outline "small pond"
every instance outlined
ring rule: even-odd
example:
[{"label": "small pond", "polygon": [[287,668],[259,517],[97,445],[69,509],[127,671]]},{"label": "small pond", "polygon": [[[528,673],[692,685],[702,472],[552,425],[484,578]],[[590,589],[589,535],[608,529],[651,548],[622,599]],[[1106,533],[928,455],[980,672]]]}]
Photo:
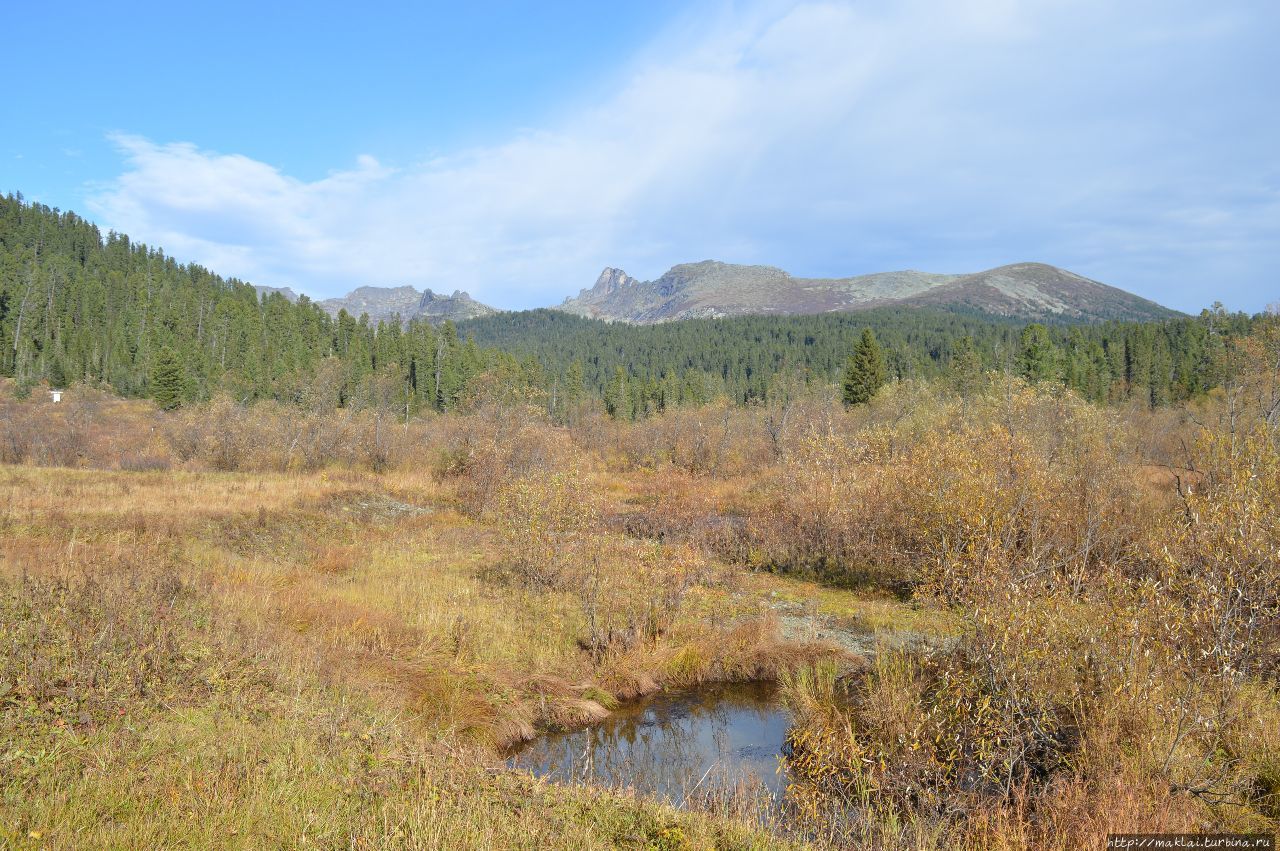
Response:
[{"label": "small pond", "polygon": [[711,685],[688,691],[660,693],[625,704],[598,725],[573,731],[547,734],[516,749],[509,758],[509,766],[561,782],[584,783],[630,789],[681,805],[692,796],[734,791],[780,799],[787,783],[780,764],[786,735],[792,718],[779,702],[776,685],[769,683]]}]

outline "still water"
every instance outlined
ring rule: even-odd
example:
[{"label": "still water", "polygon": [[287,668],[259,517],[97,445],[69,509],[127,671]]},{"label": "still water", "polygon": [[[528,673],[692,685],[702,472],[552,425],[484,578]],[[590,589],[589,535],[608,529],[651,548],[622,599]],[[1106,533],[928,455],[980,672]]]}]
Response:
[{"label": "still water", "polygon": [[776,684],[716,684],[684,692],[661,693],[623,705],[598,725],[569,732],[549,734],[525,744],[513,753],[508,764],[558,781],[630,788],[680,805],[693,796],[732,790],[747,791],[779,799],[786,787],[786,778],[781,768],[784,739],[792,718],[778,701]]}]

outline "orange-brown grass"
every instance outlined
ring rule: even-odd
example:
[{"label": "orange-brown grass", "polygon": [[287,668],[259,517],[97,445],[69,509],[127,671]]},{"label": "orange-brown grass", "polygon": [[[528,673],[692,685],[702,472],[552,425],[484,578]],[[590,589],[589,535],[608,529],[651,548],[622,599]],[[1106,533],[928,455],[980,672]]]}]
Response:
[{"label": "orange-brown grass", "polygon": [[147,553],[151,566],[79,583],[52,575],[0,580],[0,613],[8,652],[0,660],[0,843],[8,847],[339,847],[376,848],[641,847],[665,834],[738,848],[763,841],[741,825],[672,812],[650,803],[584,791],[555,789],[519,776],[488,773],[470,762],[425,747],[397,715],[383,712],[357,689],[319,684],[315,666],[302,666],[267,634],[209,605],[199,588],[175,583]]},{"label": "orange-brown grass", "polygon": [[[821,845],[863,843],[882,848],[1064,848],[1114,829],[1274,828],[1280,781],[1274,577],[1279,472],[1273,424],[1246,419],[1267,377],[1261,372],[1182,413],[1096,409],[1058,388],[992,377],[963,398],[945,385],[899,382],[850,412],[813,398],[783,410],[739,410],[720,404],[623,424],[581,410],[565,428],[534,407],[477,402],[472,411],[399,423],[376,410],[320,412],[219,402],[170,414],[74,388],[65,407],[0,396],[2,458],[31,466],[0,466],[0,636],[16,649],[0,662],[0,844],[484,847],[730,847],[781,842],[781,826],[684,813],[598,791],[557,789],[494,769],[499,747],[549,728],[588,724],[636,695],[717,680],[781,679],[799,721],[792,738],[796,784],[786,827]],[[849,657],[884,641],[874,663]]]},{"label": "orange-brown grass", "polygon": [[[1098,847],[1107,832],[1225,830],[1273,832],[1276,745],[1270,743],[1280,715],[1275,677],[1279,661],[1276,545],[1280,545],[1280,447],[1265,410],[1221,407],[1217,424],[1198,428],[1185,447],[1194,477],[1152,478],[1143,448],[1132,446],[1118,418],[1057,390],[1002,381],[958,418],[945,404],[905,416],[934,421],[934,429],[816,429],[784,467],[776,502],[762,524],[762,543],[776,559],[841,575],[889,562],[921,597],[954,605],[957,639],[929,654],[913,650],[884,653],[865,677],[839,686],[829,669],[789,678],[787,694],[801,721],[791,733],[797,804],[818,826],[843,824],[842,841],[896,847],[917,843],[961,848]],[[902,407],[897,395],[923,392],[897,388],[874,406]]]},{"label": "orange-brown grass", "polygon": [[[541,438],[519,437],[530,444],[495,468],[480,467],[480,490],[475,488],[476,467],[463,466],[461,487],[418,470],[400,469],[376,477],[339,471],[294,476],[175,473],[65,473],[45,477],[28,468],[9,468],[8,517],[41,517],[39,525],[59,536],[118,534],[197,539],[187,547],[190,563],[202,566],[205,579],[244,606],[264,612],[275,624],[323,645],[333,668],[368,669],[361,655],[390,644],[404,656],[418,646],[392,636],[430,636],[418,649],[433,659],[440,643],[451,647],[453,658],[488,666],[494,682],[508,681],[507,671],[534,667],[561,681],[584,681],[592,671],[573,648],[583,632],[581,611],[562,591],[497,587],[482,576],[495,559],[486,528],[473,526],[445,510],[456,490],[473,509],[487,501],[494,476],[513,474],[511,458],[560,461]],[[746,484],[690,475],[676,470],[674,476],[657,479],[641,471],[641,482],[594,480],[593,485],[627,503],[664,503],[667,527],[686,539],[701,526],[700,511],[713,518]],[[693,589],[691,615],[716,613],[721,631],[756,614],[751,595],[725,582],[721,590]],[[666,681],[670,658],[679,657],[675,680],[690,680],[688,660],[706,655],[698,649],[708,639],[700,634],[678,646],[671,642],[642,650],[651,668],[635,675],[647,690]],[[776,666],[708,664],[698,677],[771,676]],[[497,437],[474,424],[459,427],[469,444],[461,458],[483,458]],[[369,525],[394,524],[397,536],[380,551]],[[434,511],[429,519],[386,508],[390,498]],[[538,714],[544,722],[560,723],[565,715],[554,706]],[[682,512],[673,486],[697,495]],[[407,685],[408,702],[421,706],[423,689]],[[537,434],[536,423],[514,433],[504,424],[501,435]],[[384,680],[406,684],[414,678],[400,670]],[[523,734],[539,717],[529,716],[513,726]],[[482,415],[476,423],[506,423],[504,418]],[[315,623],[336,620],[339,625],[315,630]],[[635,688],[622,687],[620,697],[635,693]]]},{"label": "orange-brown grass", "polygon": [[[578,649],[581,615],[562,591],[515,589],[491,578],[495,554],[491,530],[446,508],[453,500],[428,473],[348,474],[145,473],[4,467],[0,584],[4,636],[14,649],[0,664],[0,710],[5,728],[1,838],[7,843],[67,845],[129,843],[251,847],[304,844],[501,847],[543,845],[586,847],[645,844],[660,835],[693,841],[752,842],[752,829],[587,791],[555,790],[476,770],[489,760],[482,748],[530,736],[539,725],[574,726],[600,718],[617,697],[604,685],[611,672]],[[734,663],[722,646],[722,675],[770,675],[783,661],[765,653],[769,641],[757,634]],[[650,658],[655,681],[684,681],[663,668],[677,651],[667,648]]]}]

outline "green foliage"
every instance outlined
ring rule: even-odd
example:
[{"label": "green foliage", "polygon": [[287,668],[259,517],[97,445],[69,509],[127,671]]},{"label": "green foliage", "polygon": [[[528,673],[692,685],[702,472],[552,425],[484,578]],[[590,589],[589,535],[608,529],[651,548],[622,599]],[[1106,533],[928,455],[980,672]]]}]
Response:
[{"label": "green foliage", "polygon": [[1232,340],[1247,334],[1255,319],[1216,307],[1200,315],[1158,322],[1028,326],[981,314],[920,308],[898,308],[808,316],[751,316],[636,326],[590,320],[551,310],[506,313],[436,328],[426,322],[378,323],[344,313],[332,318],[304,296],[294,304],[275,292],[260,297],[253,286],[174,259],[67,213],[12,196],[0,197],[0,374],[24,390],[44,381],[57,385],[81,381],[127,396],[152,395],[160,353],[170,349],[182,368],[181,400],[199,403],[222,393],[239,402],[271,399],[319,411],[336,406],[394,411],[398,417],[458,408],[480,400],[539,400],[557,422],[574,423],[598,399],[615,418],[632,419],[725,397],[736,404],[768,403],[781,381],[828,388],[840,384],[851,352],[870,328],[879,346],[886,380],[952,376],[967,387],[988,370],[1020,372],[1035,380],[1058,380],[1092,401],[1167,404],[1195,397],[1221,381],[1221,354]]},{"label": "green foliage", "polygon": [[51,362],[48,371],[48,381],[52,387],[64,387],[70,383],[67,371],[61,358],[54,358]]},{"label": "green foliage", "polygon": [[949,376],[954,387],[963,396],[967,396],[975,390],[982,372],[982,363],[974,344],[973,338],[966,335],[958,340],[949,368]]},{"label": "green foliage", "polygon": [[167,255],[112,232],[105,235],[80,217],[12,196],[0,197],[0,376],[13,377],[22,389],[44,380],[57,387],[80,380],[128,396],[154,396],[165,408],[225,393],[238,401],[272,399],[322,410],[337,406],[387,408],[409,415],[426,409],[445,410],[461,404],[467,387],[482,374],[499,375],[512,384],[510,395],[518,395],[531,383],[541,386],[542,377],[510,356],[463,341],[450,323],[437,330],[425,322],[378,324],[343,313],[333,319],[304,296],[294,304],[275,292],[261,297],[250,284],[220,277],[196,265],[181,265]]},{"label": "green foliage", "polygon": [[172,349],[165,347],[158,352],[152,367],[150,383],[151,396],[163,410],[176,410],[186,399],[186,380],[182,364]]},{"label": "green foliage", "polygon": [[1025,327],[1021,335],[1020,371],[1023,376],[1033,382],[1038,382],[1051,380],[1058,376],[1058,362],[1057,351],[1050,337],[1047,327],[1037,322]]},{"label": "green foliage", "polygon": [[1028,361],[1024,351],[1025,326],[997,317],[924,308],[889,308],[809,316],[743,316],[636,326],[587,319],[552,310],[506,313],[463,322],[459,329],[482,345],[499,348],[521,358],[534,357],[550,377],[564,377],[577,362],[588,394],[603,398],[623,369],[634,416],[675,407],[704,404],[719,395],[739,405],[768,401],[780,381],[830,387],[841,383],[848,358],[866,328],[874,329],[889,380],[952,378],[963,392],[971,392],[986,371],[1022,373],[1030,366],[1040,380],[1060,381],[1092,402],[1151,401],[1153,385],[1157,404],[1185,401],[1205,392],[1218,381],[1216,352],[1229,340],[1246,335],[1257,319],[1221,311],[1155,322],[1111,322],[1093,325],[1042,325],[1025,335],[1035,350]]},{"label": "green foliage", "polygon": [[632,398],[628,391],[627,375],[623,367],[619,366],[615,371],[614,377],[605,389],[603,397],[606,411],[610,416],[616,419],[631,419],[633,415]]},{"label": "green foliage", "polygon": [[866,404],[886,382],[886,370],[883,353],[872,329],[866,327],[846,367],[842,384],[842,400],[846,406]]}]

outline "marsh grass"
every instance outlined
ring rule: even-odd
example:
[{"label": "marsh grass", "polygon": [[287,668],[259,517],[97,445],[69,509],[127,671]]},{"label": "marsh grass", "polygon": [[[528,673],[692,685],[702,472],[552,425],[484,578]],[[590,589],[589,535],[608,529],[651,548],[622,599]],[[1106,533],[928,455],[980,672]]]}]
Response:
[{"label": "marsh grass", "polygon": [[[1234,364],[1229,383],[1182,411],[1096,409],[1060,389],[991,375],[966,396],[943,384],[900,382],[851,412],[811,401],[782,424],[721,404],[624,424],[586,413],[565,429],[534,408],[478,404],[468,414],[421,418],[384,431],[375,411],[301,412],[269,404],[244,409],[224,401],[171,414],[76,387],[62,406],[0,396],[0,846],[36,847],[661,848],[815,846],[888,848],[1072,848],[1116,830],[1275,830],[1280,783],[1276,548],[1280,543],[1275,357]],[[683,811],[615,789],[559,787],[501,769],[501,748],[544,731],[593,723],[625,701],[663,689],[754,678],[780,680],[798,721],[791,738],[795,788],[783,807],[764,808],[743,790],[687,800]],[[823,628],[859,638],[842,646],[819,638]],[[876,651],[874,660],[849,658],[853,646]]]},{"label": "marsh grass", "polygon": [[[677,625],[680,646],[651,645],[597,664],[577,647],[583,619],[577,602],[560,590],[519,588],[489,579],[498,548],[490,529],[448,509],[451,497],[431,474],[131,472],[0,467],[0,497],[5,534],[0,544],[0,630],[8,650],[0,660],[0,804],[0,843],[22,847],[635,847],[760,846],[773,842],[757,826],[596,790],[559,788],[489,770],[500,744],[534,735],[539,727],[573,726],[599,719],[632,685],[771,674],[779,663],[767,634],[751,626],[723,647],[695,617]],[[696,670],[670,661],[692,647],[700,648]]]}]

